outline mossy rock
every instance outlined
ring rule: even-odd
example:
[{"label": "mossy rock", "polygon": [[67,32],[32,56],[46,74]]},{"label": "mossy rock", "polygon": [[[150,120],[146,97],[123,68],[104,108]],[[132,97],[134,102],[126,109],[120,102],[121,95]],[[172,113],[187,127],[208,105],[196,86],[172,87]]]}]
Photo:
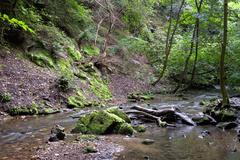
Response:
[{"label": "mossy rock", "polygon": [[211,120],[206,116],[196,116],[191,119],[198,125],[207,125],[211,123]]},{"label": "mossy rock", "polygon": [[150,93],[132,93],[128,95],[128,99],[131,101],[145,101],[154,99],[154,95]]},{"label": "mossy rock", "polygon": [[107,108],[107,112],[114,114],[123,119],[125,122],[130,123],[131,123],[131,122],[130,118],[125,114],[127,113],[125,113],[119,109],[117,108],[119,107],[112,107],[108,109]]},{"label": "mossy rock", "polygon": [[18,107],[12,108],[7,111],[11,116],[24,115],[34,115],[39,113],[39,109],[37,107],[29,106],[27,107]]},{"label": "mossy rock", "polygon": [[58,109],[48,108],[44,108],[45,109],[41,109],[39,112],[39,114],[46,115],[58,113],[61,111]]},{"label": "mossy rock", "polygon": [[122,124],[121,124],[118,130],[119,135],[120,134],[127,135],[132,135],[134,132],[134,130],[132,126],[130,126],[132,125],[128,123],[124,123]]},{"label": "mossy rock", "polygon": [[138,132],[145,132],[146,131],[146,127],[143,125],[138,125],[133,127],[135,131],[136,130]]},{"label": "mossy rock", "polygon": [[[132,134],[133,133],[133,129],[130,124],[128,126],[125,120],[118,116],[113,113],[109,113],[107,110],[103,110],[101,111],[94,111],[91,113],[83,116],[79,118],[78,123],[77,121],[76,127],[71,131],[74,133],[93,134],[98,134],[98,135],[114,133],[128,134]],[[121,115],[125,113],[123,112],[122,112]]]}]

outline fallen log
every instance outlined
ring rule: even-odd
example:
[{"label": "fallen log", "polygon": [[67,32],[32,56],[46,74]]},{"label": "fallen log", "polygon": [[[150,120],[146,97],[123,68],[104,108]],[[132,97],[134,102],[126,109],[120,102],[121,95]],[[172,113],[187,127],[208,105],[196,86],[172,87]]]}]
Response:
[{"label": "fallen log", "polygon": [[126,111],[125,113],[130,114],[135,114],[142,115],[149,119],[149,117],[151,121],[152,120],[156,121],[157,125],[161,127],[164,127],[168,126],[172,127],[176,127],[175,125],[171,124],[168,123],[161,120],[161,117],[158,117],[148,113],[141,111],[140,111],[128,110],[130,111]]},{"label": "fallen log", "polygon": [[[149,118],[151,118],[157,121],[158,125],[161,126],[160,123],[162,122],[161,119],[164,116],[175,116],[180,119],[181,119],[183,123],[185,123],[189,125],[196,126],[196,123],[192,121],[192,119],[185,114],[173,108],[158,110],[154,110],[141,107],[141,106],[136,105],[132,107],[131,106],[131,110],[126,112],[126,113],[139,114],[143,115]],[[132,110],[136,110],[137,111],[132,111]],[[171,127],[171,124],[167,124],[170,125]]]},{"label": "fallen log", "polygon": [[155,116],[160,117],[165,115],[170,114],[170,115],[175,113],[175,109],[173,108],[166,109],[160,110],[154,110],[141,107],[141,106],[136,105],[132,107],[131,108],[131,109],[141,111]]}]

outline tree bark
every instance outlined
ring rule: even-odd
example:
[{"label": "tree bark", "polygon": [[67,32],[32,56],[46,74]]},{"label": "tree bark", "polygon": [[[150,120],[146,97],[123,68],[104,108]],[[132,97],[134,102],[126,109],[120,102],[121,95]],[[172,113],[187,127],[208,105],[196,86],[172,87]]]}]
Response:
[{"label": "tree bark", "polygon": [[228,93],[226,89],[225,82],[226,77],[225,73],[224,64],[226,52],[227,42],[228,23],[228,0],[224,0],[224,24],[223,37],[222,48],[220,60],[220,85],[222,97],[222,107],[225,107],[230,105],[229,102],[229,98]]}]

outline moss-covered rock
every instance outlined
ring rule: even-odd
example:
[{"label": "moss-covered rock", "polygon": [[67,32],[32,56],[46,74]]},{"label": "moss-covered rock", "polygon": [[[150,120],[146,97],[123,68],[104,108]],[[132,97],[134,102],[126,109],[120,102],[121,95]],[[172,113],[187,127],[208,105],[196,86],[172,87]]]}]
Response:
[{"label": "moss-covered rock", "polygon": [[128,99],[131,101],[143,101],[150,100],[154,99],[154,95],[150,93],[132,93],[128,95]]},{"label": "moss-covered rock", "polygon": [[[93,134],[106,134],[113,133],[128,134],[132,134],[134,130],[130,124],[126,123],[126,121],[117,115],[116,115],[113,113],[111,113],[106,110],[101,110],[103,111],[93,111],[92,113],[82,116],[78,121],[75,127],[72,131],[74,133]],[[126,114],[124,112],[120,111],[116,113],[122,112],[120,115]]]},{"label": "moss-covered rock", "polygon": [[16,107],[12,108],[7,111],[11,116],[24,115],[34,115],[39,113],[39,108],[35,105],[30,105],[32,106],[20,107]]},{"label": "moss-covered rock", "polygon": [[236,109],[235,109],[231,107],[225,108],[221,107],[221,100],[217,99],[213,100],[208,101],[204,107],[204,113],[208,114],[209,115],[214,118],[217,122],[221,122],[232,121],[236,120],[237,116],[237,112]]},{"label": "moss-covered rock", "polygon": [[138,126],[134,126],[134,129],[138,132],[145,132],[146,131],[146,127],[143,125],[136,125]]},{"label": "moss-covered rock", "polygon": [[119,135],[120,134],[127,135],[132,135],[134,132],[134,130],[132,126],[130,126],[132,125],[128,123],[124,123],[122,124],[121,124],[118,130]]},{"label": "moss-covered rock", "polygon": [[106,112],[114,114],[123,119],[125,122],[130,123],[131,123],[131,121],[129,117],[122,111],[119,109],[117,108],[119,107],[112,107],[106,110],[108,111]]},{"label": "moss-covered rock", "polygon": [[198,125],[206,125],[211,123],[211,120],[206,116],[199,116],[201,115],[192,117],[192,120]]}]

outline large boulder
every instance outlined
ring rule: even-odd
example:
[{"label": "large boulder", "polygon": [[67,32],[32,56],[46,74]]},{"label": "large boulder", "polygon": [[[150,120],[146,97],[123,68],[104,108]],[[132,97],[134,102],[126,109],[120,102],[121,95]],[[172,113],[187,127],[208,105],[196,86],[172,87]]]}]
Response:
[{"label": "large boulder", "polygon": [[124,112],[116,108],[111,108],[107,110],[95,111],[94,111],[89,114],[80,117],[75,127],[72,131],[74,133],[93,134],[100,134],[98,135],[105,134],[118,133],[122,134],[131,135],[132,134],[134,130],[130,124],[129,123],[130,121],[127,116]]}]

